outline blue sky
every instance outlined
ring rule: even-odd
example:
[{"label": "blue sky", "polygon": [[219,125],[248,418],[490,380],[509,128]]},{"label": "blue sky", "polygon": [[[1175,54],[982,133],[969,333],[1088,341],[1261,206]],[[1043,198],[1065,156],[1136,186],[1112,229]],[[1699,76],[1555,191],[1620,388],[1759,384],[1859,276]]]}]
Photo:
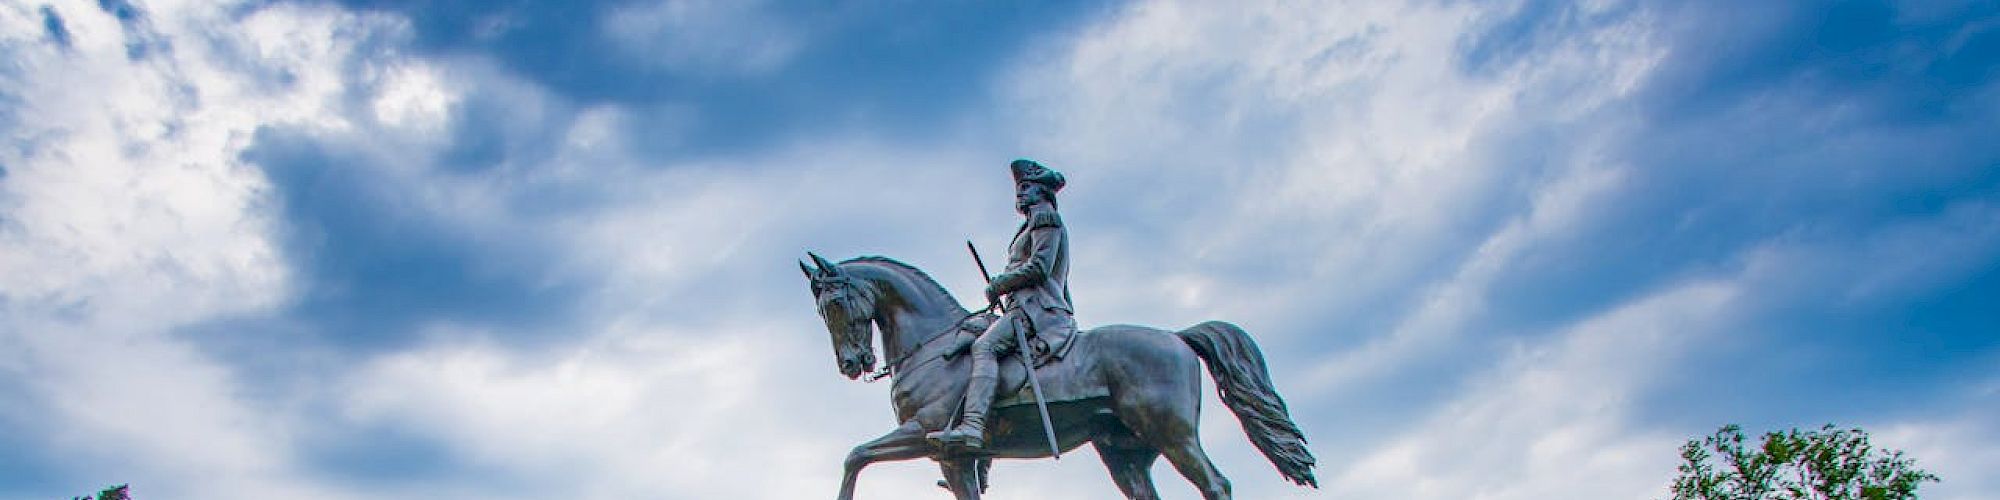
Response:
[{"label": "blue sky", "polygon": [[[794,261],[809,249],[836,258],[879,253],[925,268],[964,298],[979,288],[960,241],[998,249],[1015,223],[1004,163],[1026,155],[1064,170],[1079,322],[1177,326],[1224,318],[1253,333],[1321,462],[1322,492],[1283,483],[1208,395],[1203,440],[1242,498],[1662,498],[1681,442],[1730,422],[1755,430],[1830,423],[1861,426],[1945,478],[1926,498],[1992,499],[2000,457],[2000,219],[2000,9],[1987,2],[1400,2],[1252,3],[883,2],[836,6],[743,2],[99,2],[0,4],[0,425],[0,498],[62,498],[129,481],[140,498],[553,498],[790,498],[832,495],[846,448],[892,428],[885,387],[840,378]],[[1094,459],[1002,463],[991,498],[1092,499],[1116,494]],[[940,498],[927,462],[872,467],[860,483],[867,498]],[[1155,471],[1168,498],[1196,497],[1164,464]]]}]

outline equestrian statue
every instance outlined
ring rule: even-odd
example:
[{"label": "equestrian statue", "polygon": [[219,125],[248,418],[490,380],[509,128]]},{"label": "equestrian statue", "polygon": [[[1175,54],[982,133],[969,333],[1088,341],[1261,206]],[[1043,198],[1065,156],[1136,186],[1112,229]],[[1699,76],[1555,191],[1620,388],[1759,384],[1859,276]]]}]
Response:
[{"label": "equestrian statue", "polygon": [[[888,434],[855,447],[846,458],[839,500],[852,500],[861,469],[874,462],[929,458],[939,463],[945,479],[939,483],[960,500],[977,499],[984,492],[990,459],[1059,457],[1062,452],[1090,442],[1126,498],[1158,499],[1150,474],[1151,465],[1162,455],[1209,500],[1230,499],[1230,484],[1208,458],[1199,441],[1200,373],[1205,364],[1226,407],[1237,416],[1251,442],[1294,484],[1316,487],[1313,455],[1270,380],[1263,355],[1247,333],[1231,323],[1210,320],[1179,331],[1117,324],[1077,332],[1068,286],[1069,236],[1058,212],[1056,195],[1066,184],[1061,173],[1026,158],[1009,163],[1022,222],[1015,232],[1002,273],[988,277],[985,308],[968,311],[925,272],[893,259],[869,256],[833,263],[809,251],[810,264],[800,263],[832,341],[838,370],[849,379],[893,377],[891,400],[900,425]],[[885,362],[878,372],[874,336],[879,329]]]}]

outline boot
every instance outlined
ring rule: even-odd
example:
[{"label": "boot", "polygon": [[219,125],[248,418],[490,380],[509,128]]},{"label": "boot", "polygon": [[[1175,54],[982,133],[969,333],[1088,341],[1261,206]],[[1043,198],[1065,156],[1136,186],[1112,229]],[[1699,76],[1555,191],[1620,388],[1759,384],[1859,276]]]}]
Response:
[{"label": "boot", "polygon": [[926,438],[944,445],[948,448],[977,451],[983,449],[984,429],[986,414],[992,402],[992,397],[997,381],[993,376],[975,376],[970,379],[965,399],[965,409],[960,424],[948,430],[928,433]]}]

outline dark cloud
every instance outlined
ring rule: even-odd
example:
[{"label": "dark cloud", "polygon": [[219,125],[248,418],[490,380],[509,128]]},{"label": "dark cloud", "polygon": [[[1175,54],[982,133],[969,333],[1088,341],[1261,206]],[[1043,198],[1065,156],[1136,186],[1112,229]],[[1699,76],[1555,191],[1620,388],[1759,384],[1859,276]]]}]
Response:
[{"label": "dark cloud", "polygon": [[1667,25],[1678,49],[1663,63],[1646,103],[1658,119],[1696,119],[1777,95],[1809,100],[1829,106],[1847,106],[1884,124],[1963,120],[1982,113],[1982,108],[1964,106],[1989,85],[2000,65],[1999,5],[1972,1],[1948,15],[1918,17],[1908,13],[1922,6],[1903,2],[1820,2],[1744,5],[1695,2],[1663,8],[1672,15]]},{"label": "dark cloud", "polygon": [[71,36],[62,19],[52,6],[44,5],[39,9],[43,17],[43,25],[45,33],[49,40],[66,49],[72,46]]},{"label": "dark cloud", "polygon": [[99,0],[97,3],[100,10],[117,20],[125,37],[126,55],[129,60],[143,60],[157,52],[171,50],[171,45],[167,38],[161,35],[151,26],[150,21],[144,10],[126,0]]},{"label": "dark cloud", "polygon": [[[1784,259],[1807,269],[1775,281],[1745,302],[1752,304],[1737,328],[1701,348],[1701,354],[1684,362],[1682,378],[1641,399],[1643,413],[1697,428],[1726,420],[1771,426],[1934,417],[1937,411],[1959,405],[1968,388],[1955,381],[1979,380],[2000,348],[2000,341],[1988,333],[2000,327],[2000,320],[1982,312],[2000,307],[2000,243],[1991,203],[1971,210],[1962,206],[1950,214],[1905,222],[1929,234],[1910,234],[1909,227],[1894,227],[1858,237],[1817,237],[1800,243],[1819,246],[1832,255],[1783,255]],[[1898,274],[1931,275],[1912,279]]]},{"label": "dark cloud", "polygon": [[[1561,238],[1529,250],[1510,263],[1490,289],[1488,324],[1500,332],[1533,332],[1574,321],[1676,282],[1735,274],[1749,253],[1768,245],[1803,245],[1839,251],[1862,248],[1908,224],[1949,223],[1962,211],[2000,201],[2000,153],[1987,137],[2000,123],[1994,78],[2000,55],[1992,47],[1993,6],[1979,5],[1945,19],[1907,21],[1890,3],[1838,2],[1826,5],[1733,4],[1662,7],[1672,49],[1642,90],[1637,124],[1608,160],[1631,166],[1622,196]],[[1651,414],[1717,419],[1873,413],[1899,399],[1954,390],[1933,382],[1995,353],[1991,319],[1969,317],[1965,311],[2000,306],[1993,256],[1974,254],[1969,275],[1911,295],[1845,300],[1837,292],[1858,284],[1801,279],[1748,298],[1748,323],[1708,359],[1691,362],[1683,384],[1666,389]],[[1852,266],[1900,266],[1897,262],[1855,261]]]},{"label": "dark cloud", "polygon": [[[1897,30],[1889,7],[1846,2],[1829,8],[1772,13],[1757,9],[1669,9],[1671,25],[1696,27],[1672,37],[1671,55],[1643,90],[1647,110],[1608,161],[1632,165],[1624,197],[1561,241],[1534,249],[1510,265],[1495,287],[1496,320],[1527,326],[1557,325],[1673,280],[1722,273],[1742,251],[1794,230],[1855,235],[1912,217],[1932,216],[1955,202],[1992,196],[1999,181],[1990,168],[2000,157],[1978,132],[1994,128],[1990,81],[1959,82],[1960,70],[1915,70],[1939,66],[1933,62],[1895,60],[1907,48],[1930,46],[1963,26]],[[1901,111],[1868,112],[1870,108],[1917,106],[1965,111],[1912,124]]]},{"label": "dark cloud", "polygon": [[510,488],[506,475],[477,467],[447,444],[433,437],[392,425],[357,424],[320,430],[302,447],[306,456],[302,458],[310,469],[334,481],[356,485],[363,489],[391,488],[397,486],[460,483],[504,492]]},{"label": "dark cloud", "polygon": [[[644,109],[667,105],[679,111],[662,114],[640,113],[628,133],[641,154],[658,159],[752,154],[802,136],[827,136],[859,129],[913,143],[950,137],[964,122],[991,119],[980,110],[987,104],[996,71],[1007,67],[1020,47],[1060,35],[1090,19],[1096,8],[1074,3],[995,4],[976,2],[771,7],[766,14],[787,28],[783,34],[805,38],[796,51],[771,71],[739,74],[698,66],[662,66],[614,46],[601,23],[613,10],[646,2],[617,1],[556,3],[520,1],[383,2],[360,0],[346,6],[408,15],[416,29],[418,50],[440,55],[474,53],[495,58],[504,69],[585,105],[612,103]],[[721,36],[762,36],[747,26],[739,33],[726,27],[712,28]]]},{"label": "dark cloud", "polygon": [[123,24],[130,24],[142,21],[145,17],[144,12],[127,0],[98,0],[97,5],[104,12],[112,15]]},{"label": "dark cloud", "polygon": [[472,176],[498,173],[501,168],[524,169],[546,164],[562,145],[564,135],[575,120],[577,112],[574,106],[550,99],[536,99],[532,104],[524,102],[521,93],[485,86],[475,86],[467,91],[451,111],[452,128],[448,144],[437,159],[437,168],[458,176]]},{"label": "dark cloud", "polygon": [[[0,410],[0,496],[17,497],[33,497],[42,492],[60,491],[71,489],[80,494],[91,488],[100,488],[106,485],[90,486],[83,484],[92,481],[118,481],[111,477],[89,477],[66,470],[64,464],[100,454],[105,450],[60,449],[47,440],[32,412],[38,409],[31,407],[18,407]],[[7,368],[0,379],[0,402],[46,401],[31,392],[28,378],[13,370]]]},{"label": "dark cloud", "polygon": [[468,325],[508,326],[508,332],[527,333],[562,317],[574,303],[580,283],[563,281],[551,274],[549,254],[535,234],[484,234],[460,225],[424,206],[419,200],[423,186],[400,185],[374,163],[386,161],[324,143],[309,135],[277,129],[262,129],[243,159],[261,167],[273,184],[285,228],[284,244],[300,277],[301,295],[290,313],[320,328],[327,341],[363,348],[385,348],[407,345],[418,327],[445,321]]},{"label": "dark cloud", "polygon": [[1481,21],[1481,27],[1465,34],[1460,41],[1461,49],[1456,61],[1467,73],[1490,76],[1501,70],[1548,56],[1549,49],[1576,33],[1626,20],[1640,11],[1641,3],[1629,2],[1587,8],[1576,3],[1551,0],[1531,0],[1518,4],[1512,11]]}]

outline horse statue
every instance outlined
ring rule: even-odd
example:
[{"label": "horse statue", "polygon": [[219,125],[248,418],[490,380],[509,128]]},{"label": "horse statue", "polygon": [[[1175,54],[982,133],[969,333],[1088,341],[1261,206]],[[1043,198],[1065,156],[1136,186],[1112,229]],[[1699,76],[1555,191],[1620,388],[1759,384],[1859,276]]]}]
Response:
[{"label": "horse statue", "polygon": [[[1200,371],[1205,363],[1225,404],[1238,418],[1252,443],[1274,464],[1282,476],[1298,485],[1318,487],[1312,469],[1316,461],[1272,384],[1261,351],[1243,330],[1227,322],[1210,321],[1177,331],[1130,325],[1110,325],[1084,331],[1072,338],[1064,359],[1036,367],[1058,444],[1064,451],[1092,443],[1121,493],[1131,499],[1158,499],[1149,468],[1162,455],[1209,500],[1230,499],[1230,484],[1205,454],[1198,437],[1201,394]],[[832,341],[839,372],[853,380],[875,370],[874,334],[879,329],[885,366],[874,378],[892,375],[891,402],[900,425],[885,435],[857,446],[846,456],[839,500],[852,500],[860,471],[871,463],[929,458],[941,464],[944,486],[959,500],[976,500],[985,490],[984,472],[992,458],[1039,458],[1052,456],[1035,402],[1020,389],[1028,368],[1011,356],[1004,363],[985,448],[975,454],[948,449],[925,438],[926,431],[949,428],[958,414],[970,368],[970,358],[949,352],[955,342],[939,341],[981,328],[982,314],[962,307],[940,284],[915,267],[885,257],[860,257],[834,264],[809,252],[813,264],[800,263]]]}]

